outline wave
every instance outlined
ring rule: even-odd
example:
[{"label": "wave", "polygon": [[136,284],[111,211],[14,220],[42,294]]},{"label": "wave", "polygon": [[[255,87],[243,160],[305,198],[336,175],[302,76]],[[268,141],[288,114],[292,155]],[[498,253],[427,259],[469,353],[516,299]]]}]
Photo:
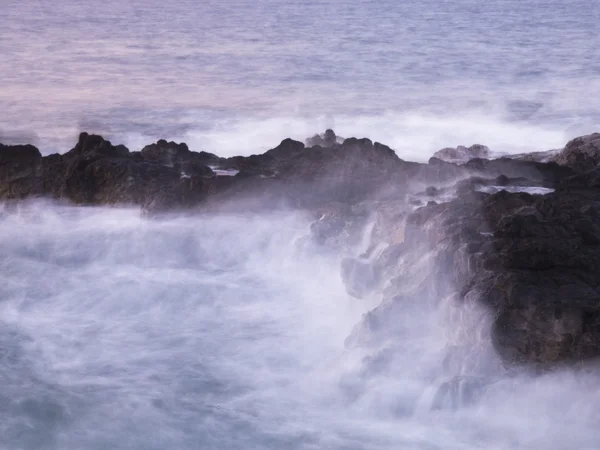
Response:
[{"label": "wave", "polygon": [[[480,112],[453,116],[413,113],[389,113],[375,115],[331,115],[308,119],[297,117],[287,117],[264,119],[249,119],[227,120],[201,131],[191,130],[174,138],[188,143],[191,148],[198,148],[224,156],[243,155],[263,152],[275,146],[283,139],[289,137],[301,141],[328,128],[333,128],[340,137],[367,137],[385,144],[394,149],[400,158],[415,161],[427,161],[435,151],[445,147],[454,147],[461,145],[483,144],[500,153],[520,153],[538,150],[548,150],[562,147],[570,135],[568,131],[549,125],[540,125],[509,121]],[[145,137],[137,136],[126,138],[138,147]]]},{"label": "wave", "polygon": [[364,313],[376,304],[347,296],[339,274],[339,258],[326,252],[315,252],[306,239],[310,218],[293,211],[270,214],[232,214],[168,217],[158,220],[143,220],[137,210],[68,207],[32,202],[0,213],[0,353],[3,387],[0,397],[0,447],[30,449],[170,448],[407,449],[594,449],[600,437],[597,422],[600,390],[594,373],[562,371],[544,375],[506,374],[487,386],[476,402],[467,402],[473,384],[466,378],[457,384],[459,408],[452,407],[453,398],[442,398],[433,409],[437,392],[450,381],[442,365],[454,334],[469,331],[457,328],[456,311],[410,308],[397,312],[397,328],[405,335],[382,342],[384,348],[345,347],[343,342]]},{"label": "wave", "polygon": [[149,143],[164,139],[187,143],[192,150],[209,152],[224,156],[259,154],[276,146],[282,140],[289,137],[301,141],[328,128],[333,128],[340,137],[366,137],[385,144],[394,149],[400,158],[415,161],[426,161],[436,151],[444,147],[469,146],[476,143],[486,145],[495,153],[520,153],[560,148],[571,138],[595,130],[591,125],[574,127],[570,124],[541,123],[507,120],[503,115],[494,115],[480,111],[470,111],[463,114],[446,115],[414,112],[388,112],[380,114],[347,115],[343,114],[314,116],[290,115],[258,117],[249,116],[237,117],[206,112],[188,112],[182,117],[156,117],[157,122],[163,121],[161,127],[147,126],[114,119],[103,121],[86,121],[70,126],[56,124],[50,129],[41,122],[38,129],[28,131],[19,129],[0,133],[0,139],[7,143],[27,142],[44,146],[40,149],[43,154],[63,153],[72,148],[80,130],[100,134],[116,143],[122,143],[132,150],[139,150]]}]

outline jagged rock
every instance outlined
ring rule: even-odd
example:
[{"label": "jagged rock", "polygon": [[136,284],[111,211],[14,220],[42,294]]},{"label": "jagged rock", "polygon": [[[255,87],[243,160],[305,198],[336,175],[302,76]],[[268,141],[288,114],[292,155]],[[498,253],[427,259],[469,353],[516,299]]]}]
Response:
[{"label": "jagged rock", "polygon": [[447,162],[460,164],[461,163],[465,163],[472,159],[478,158],[482,159],[490,157],[490,151],[488,147],[480,144],[476,144],[469,147],[461,146],[454,148],[448,147],[440,150],[434,153],[433,157],[441,160]]},{"label": "jagged rock", "polygon": [[550,186],[567,177],[574,173],[572,169],[568,167],[561,166],[554,162],[546,163],[541,163],[533,161],[516,160],[504,157],[492,160],[474,158],[462,166],[465,169],[469,170],[471,174],[489,177],[496,177],[501,175],[512,178],[527,178],[537,183],[545,183]]},{"label": "jagged rock", "polygon": [[2,164],[12,162],[35,162],[41,158],[41,154],[39,150],[32,145],[4,145],[0,143],[0,163]]},{"label": "jagged rock", "polygon": [[397,192],[405,189],[407,180],[401,177],[403,161],[387,146],[364,139],[348,138],[341,145],[330,148],[315,147],[307,148],[297,155],[278,164],[278,177],[286,182],[286,191],[301,205],[320,205],[332,202],[340,202],[350,204],[374,197],[376,192],[380,197],[386,195],[386,190]]},{"label": "jagged rock", "polygon": [[343,141],[343,139],[338,139],[334,131],[330,129],[327,129],[324,134],[318,134],[306,140],[306,147],[312,147],[317,146],[326,148],[335,146],[341,142],[338,141]]},{"label": "jagged rock", "polygon": [[80,134],[77,145],[63,156],[68,159],[75,159],[82,158],[88,160],[101,157],[114,158],[127,158],[131,156],[129,150],[123,145],[113,146],[111,142],[97,135],[90,135],[84,132]]},{"label": "jagged rock", "polygon": [[[99,136],[81,133],[76,146],[63,155],[57,154],[41,157],[39,151],[30,149],[26,161],[28,170],[22,170],[0,185],[0,195],[8,199],[17,199],[32,196],[44,196],[68,199],[76,203],[89,204],[118,204],[159,205],[166,208],[188,207],[198,203],[206,196],[209,186],[194,172],[189,178],[181,176],[181,168],[168,167],[161,161],[151,161],[139,158],[122,145],[115,145]],[[188,148],[180,146],[180,150],[184,151]]]},{"label": "jagged rock", "polygon": [[553,158],[553,161],[559,164],[568,166],[578,171],[585,171],[597,166],[600,162],[600,133],[594,133],[589,135],[578,137],[570,141],[560,153]]},{"label": "jagged rock", "polygon": [[209,177],[214,176],[214,172],[208,165],[220,163],[220,158],[213,154],[205,152],[191,152],[185,143],[168,142],[160,139],[157,143],[149,145],[143,148],[140,153],[143,160],[160,164],[176,169],[183,177],[195,176],[202,177]]},{"label": "jagged rock", "polygon": [[155,143],[148,145],[141,150],[141,154],[143,159],[152,161],[172,167],[178,162],[187,159],[191,152],[189,150],[188,146],[184,143],[178,144],[174,142],[168,142],[165,140],[160,140]]},{"label": "jagged rock", "polygon": [[35,147],[31,145],[6,145],[0,144],[0,197],[15,198],[24,198],[31,195],[36,195],[40,190],[39,181],[28,183],[21,181],[26,177],[31,177],[35,172],[37,166],[40,162],[42,158],[40,151]]},{"label": "jagged rock", "polygon": [[[386,260],[377,262],[371,269],[377,276],[377,270],[386,270],[396,274],[387,287],[387,304],[423,301],[428,298],[440,302],[457,295],[461,301],[480,303],[493,311],[492,339],[498,353],[506,365],[525,364],[546,368],[566,361],[600,357],[600,224],[600,190],[584,197],[569,184],[578,180],[570,177],[553,193],[544,196],[502,191],[492,195],[475,192],[465,193],[452,202],[420,208],[407,218],[404,243],[398,248],[394,263],[385,255]],[[380,313],[379,323],[385,322],[390,315],[387,306]],[[419,262],[428,254],[432,262],[425,271]],[[424,272],[429,274],[422,282],[413,282]]]},{"label": "jagged rock", "polygon": [[303,143],[288,138],[284,140],[276,147],[266,152],[265,155],[272,158],[276,161],[284,161],[289,159],[300,155],[303,151],[305,147]]}]

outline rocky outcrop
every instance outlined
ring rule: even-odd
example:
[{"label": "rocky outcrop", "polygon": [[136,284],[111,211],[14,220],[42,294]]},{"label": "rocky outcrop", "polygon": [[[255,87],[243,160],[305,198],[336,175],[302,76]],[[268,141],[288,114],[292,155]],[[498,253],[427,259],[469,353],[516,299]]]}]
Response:
[{"label": "rocky outcrop", "polygon": [[440,150],[434,153],[433,157],[447,162],[460,164],[461,163],[465,163],[472,159],[479,158],[490,158],[490,151],[488,147],[480,144],[475,144],[467,148],[464,146],[459,146],[455,148],[449,147]]},{"label": "rocky outcrop", "polygon": [[[522,364],[545,368],[566,362],[578,361],[600,356],[600,211],[600,191],[596,190],[581,194],[582,187],[598,186],[600,171],[596,170],[567,178],[559,183],[555,192],[545,195],[534,195],[502,191],[491,195],[470,190],[449,203],[428,205],[407,216],[404,242],[389,247],[376,262],[363,268],[363,292],[374,289],[377,281],[388,280],[382,305],[372,313],[377,319],[369,318],[371,335],[393,328],[393,310],[412,303],[426,301],[482,304],[490,314],[491,338],[498,353],[507,366]],[[352,293],[360,291],[353,285]],[[361,279],[354,274],[353,280]]]},{"label": "rocky outcrop", "polygon": [[[151,152],[146,159],[143,154],[131,153],[125,146],[113,144],[99,136],[82,133],[75,147],[63,155],[55,154],[44,157],[31,157],[21,164],[21,170],[13,172],[3,180],[0,192],[5,199],[19,199],[32,196],[41,197],[63,198],[79,204],[137,204],[149,208],[174,208],[195,205],[206,196],[208,185],[204,177],[213,173],[208,167],[200,168],[202,175],[198,176],[197,171],[191,176],[183,176],[180,169],[165,164],[166,155],[163,159],[157,159],[157,152]],[[13,154],[18,150],[10,146],[5,153]],[[181,164],[178,160],[172,165]],[[168,148],[165,154],[170,155]]]},{"label": "rocky outcrop", "polygon": [[191,152],[185,143],[168,142],[164,140],[159,140],[158,142],[145,147],[140,151],[141,160],[152,162],[173,168],[180,172],[182,176],[212,177],[214,173],[210,166],[220,164],[220,158],[213,154],[205,152]]},{"label": "rocky outcrop", "polygon": [[501,155],[507,158],[525,161],[529,161],[540,162],[544,163],[553,161],[554,158],[560,153],[561,149],[553,149],[551,150],[543,151],[527,153],[507,155]]},{"label": "rocky outcrop", "polygon": [[[341,143],[331,130],[309,142],[309,146],[289,138],[264,154],[223,158],[210,153],[191,151],[186,145],[161,140],[135,152],[97,136],[82,133],[75,147],[66,153],[44,156],[33,146],[0,146],[0,198],[7,200],[42,197],[66,199],[78,204],[135,204],[151,212],[188,208],[220,209],[226,206],[263,209],[282,206],[308,209],[316,217],[311,229],[314,244],[343,252],[342,273],[350,294],[359,297],[379,295],[382,303],[368,314],[348,342],[353,345],[363,345],[384,335],[401,341],[399,311],[418,311],[422,305],[448,305],[468,312],[473,304],[483,307],[486,316],[458,314],[459,328],[470,331],[458,333],[445,364],[452,366],[467,353],[470,367],[483,367],[490,363],[475,356],[482,336],[493,345],[505,366],[526,365],[544,368],[600,356],[600,199],[599,133],[572,140],[552,162],[541,162],[533,158],[510,158],[486,159],[487,147],[477,146],[438,153],[425,164],[402,161],[390,147],[365,139],[347,138]],[[452,393],[456,386],[448,385],[446,390]]]},{"label": "rocky outcrop", "polygon": [[600,133],[594,133],[589,135],[578,137],[568,142],[564,149],[553,158],[553,162],[571,167],[576,170],[583,171],[588,170],[596,166],[600,163]]},{"label": "rocky outcrop", "polygon": [[39,150],[35,147],[31,145],[20,145],[8,146],[0,143],[0,183],[3,184],[9,180],[16,177],[25,175],[41,160],[42,156]]},{"label": "rocky outcrop", "polygon": [[318,146],[323,147],[332,147],[343,142],[344,139],[337,137],[334,131],[328,128],[323,134],[318,134],[306,140],[306,146],[309,147]]}]

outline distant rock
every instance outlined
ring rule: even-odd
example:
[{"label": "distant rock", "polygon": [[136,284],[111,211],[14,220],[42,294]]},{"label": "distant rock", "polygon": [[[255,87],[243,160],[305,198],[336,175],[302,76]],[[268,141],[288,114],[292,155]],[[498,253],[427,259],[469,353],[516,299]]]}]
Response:
[{"label": "distant rock", "polygon": [[459,164],[468,162],[469,160],[477,158],[490,158],[490,151],[488,147],[480,144],[475,144],[470,147],[460,146],[454,148],[450,147],[444,148],[434,153],[433,157],[447,162]]}]

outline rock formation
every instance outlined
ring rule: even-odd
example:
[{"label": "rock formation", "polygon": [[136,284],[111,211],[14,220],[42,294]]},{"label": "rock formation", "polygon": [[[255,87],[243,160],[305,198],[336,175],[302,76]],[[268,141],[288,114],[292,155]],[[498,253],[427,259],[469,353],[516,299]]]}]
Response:
[{"label": "rock formation", "polygon": [[[191,151],[186,145],[161,140],[136,152],[94,135],[81,134],[75,147],[65,153],[44,156],[32,145],[0,146],[0,198],[14,202],[31,197],[48,197],[88,205],[134,204],[149,212],[196,208],[221,208],[242,200],[256,208],[292,207],[308,209],[316,217],[311,229],[315,245],[333,247],[346,255],[341,272],[350,294],[359,297],[380,293],[381,305],[370,312],[348,342],[373,340],[382,330],[395,330],[396,310],[421,301],[467,308],[476,304],[485,308],[490,340],[505,367],[525,365],[544,369],[600,356],[600,143],[600,133],[574,139],[548,163],[525,157],[489,159],[487,146],[439,150],[426,164],[403,161],[388,146],[365,139],[348,138],[339,143],[334,131],[330,130],[309,140],[309,146],[288,138],[262,155],[222,158],[210,153]],[[367,229],[371,244],[365,253],[357,255],[348,250]],[[456,348],[475,346],[477,340],[466,337],[456,340]],[[471,330],[485,327],[472,318]],[[473,365],[486,364],[474,358]]]},{"label": "rock formation", "polygon": [[459,146],[455,148],[449,147],[437,151],[433,156],[434,157],[450,163],[465,163],[472,159],[479,158],[490,158],[490,151],[488,147],[480,144],[476,144],[469,147]]}]

